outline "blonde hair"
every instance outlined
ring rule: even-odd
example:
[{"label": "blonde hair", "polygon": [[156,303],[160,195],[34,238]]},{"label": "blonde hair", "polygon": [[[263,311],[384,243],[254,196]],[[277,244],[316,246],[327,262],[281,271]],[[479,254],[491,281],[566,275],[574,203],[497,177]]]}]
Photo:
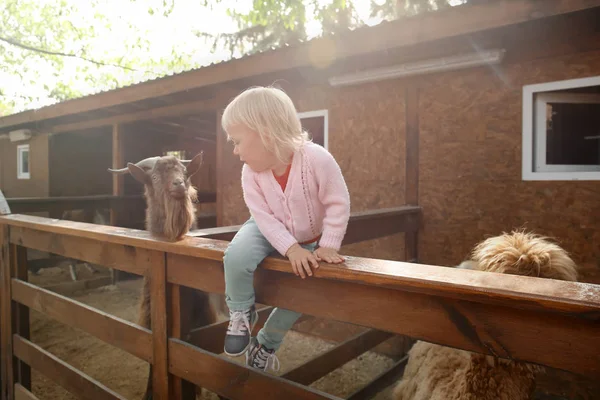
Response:
[{"label": "blonde hair", "polygon": [[291,99],[283,90],[273,87],[264,87],[256,86],[246,90],[234,98],[224,110],[221,123],[225,133],[232,125],[242,125],[258,133],[266,149],[274,153],[281,162],[288,162],[289,160],[284,159],[286,154],[297,151],[305,142],[310,141],[307,133],[303,130],[295,107]]}]

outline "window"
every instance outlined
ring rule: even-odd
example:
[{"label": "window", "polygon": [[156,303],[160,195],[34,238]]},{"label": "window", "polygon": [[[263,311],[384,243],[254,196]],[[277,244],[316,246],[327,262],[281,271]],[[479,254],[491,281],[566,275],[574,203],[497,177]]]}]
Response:
[{"label": "window", "polygon": [[326,149],[328,149],[328,110],[319,110],[315,111],[312,111],[300,113],[298,115],[301,121],[302,126],[311,136],[313,142],[321,145]]},{"label": "window", "polygon": [[29,148],[29,144],[17,145],[17,175],[18,179],[30,179],[30,171]]},{"label": "window", "polygon": [[594,77],[525,86],[523,90],[523,163],[522,174],[524,180],[600,180],[600,76]]}]

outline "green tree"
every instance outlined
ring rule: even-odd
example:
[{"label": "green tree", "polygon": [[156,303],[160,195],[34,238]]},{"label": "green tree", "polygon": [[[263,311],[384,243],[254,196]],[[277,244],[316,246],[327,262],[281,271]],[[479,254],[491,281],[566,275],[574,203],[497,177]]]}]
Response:
[{"label": "green tree", "polygon": [[[318,24],[321,34],[336,34],[366,23],[359,17],[356,6],[362,6],[366,0],[253,0],[252,8],[245,11],[229,7],[228,13],[238,26],[238,32],[217,34],[204,31],[191,22],[175,34],[178,18],[201,12],[205,13],[225,0],[206,0],[196,3],[182,3],[175,0],[122,0],[118,1],[91,0],[1,0],[0,5],[0,116],[134,83],[198,67],[207,63],[205,44],[210,41],[214,50],[229,49],[231,56],[249,54],[309,40],[309,24]],[[369,0],[371,16],[382,19],[401,18],[458,4],[467,0],[406,0],[397,4],[396,0]]]},{"label": "green tree", "polygon": [[156,41],[149,39],[153,24],[147,22],[143,28],[139,19],[154,20],[168,18],[174,3],[162,0],[128,1],[124,0],[121,4],[132,18],[118,18],[118,11],[113,4],[99,0],[5,0],[0,5],[0,112],[4,115],[27,108],[33,108],[96,92],[103,91],[199,66],[193,59],[194,46],[185,49],[186,44],[173,41],[174,46],[159,54],[155,49]]},{"label": "green tree", "polygon": [[[315,20],[322,26],[322,35],[336,34],[362,25],[366,22],[359,18],[355,5],[364,0],[331,0],[329,4],[323,6],[321,1],[314,0],[253,0],[253,8],[248,12],[240,12],[231,6],[228,11],[238,24],[239,31],[232,34],[222,34],[214,37],[213,47],[226,46],[232,54],[236,51],[246,54],[261,52],[271,48],[294,44],[308,39],[306,28],[307,19],[308,15],[313,15]],[[387,20],[413,16],[420,13],[435,11],[455,5],[465,4],[468,0],[370,0],[370,17],[376,17]],[[224,0],[204,0],[204,4],[209,7]],[[200,31],[198,36],[209,36]],[[478,0],[469,0],[473,2]]]}]

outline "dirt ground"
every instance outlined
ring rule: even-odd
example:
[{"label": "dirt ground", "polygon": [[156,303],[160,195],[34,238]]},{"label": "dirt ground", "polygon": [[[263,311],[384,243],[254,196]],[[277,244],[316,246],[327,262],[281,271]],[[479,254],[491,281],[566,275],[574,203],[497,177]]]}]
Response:
[{"label": "dirt ground", "polygon": [[[125,352],[103,342],[83,332],[60,323],[32,310],[30,323],[32,341],[51,353],[128,399],[140,399],[145,388],[148,371],[148,364]],[[359,389],[393,364],[394,359],[372,352],[368,352],[348,363],[312,384],[313,388],[344,398]],[[108,313],[132,322],[137,319],[137,307],[141,280],[119,282],[115,285],[75,293],[69,297]],[[278,354],[282,369],[274,374],[280,375],[331,347],[332,343],[292,331],[288,333]],[[559,375],[550,374],[540,379],[538,391],[569,397],[570,393],[574,395],[573,399],[600,399],[600,387],[591,388],[584,384],[573,384]],[[32,369],[32,391],[40,399],[73,400],[77,398]],[[42,286],[70,281],[68,267],[42,269],[39,275],[28,274],[31,283]],[[93,274],[80,265],[78,269],[79,279],[87,279],[109,274],[105,269]],[[391,399],[391,386],[373,399],[382,400]],[[217,396],[204,389],[199,399],[218,400]],[[243,356],[233,360],[242,363]]]},{"label": "dirt ground", "polygon": [[[129,354],[103,342],[83,332],[60,323],[32,310],[30,323],[32,341],[59,358],[77,368],[111,389],[128,399],[140,399],[145,388],[149,364]],[[310,385],[315,388],[340,397],[346,397],[364,385],[393,364],[393,359],[373,352],[368,352]],[[129,321],[135,322],[137,315],[138,294],[141,287],[141,280],[119,282],[119,284],[75,293],[69,297],[98,309]],[[275,374],[280,375],[334,345],[331,343],[291,331],[286,337],[282,346],[277,353],[282,368]],[[41,399],[73,400],[77,398],[32,369],[32,392]],[[51,268],[42,270],[38,276],[30,274],[30,280],[33,284],[42,285],[53,284],[70,280],[68,268]],[[107,272],[91,274],[85,268],[77,267],[81,278],[99,277]],[[199,399],[219,399],[212,393],[204,390]],[[389,389],[376,397],[377,400],[389,399]],[[244,357],[236,357],[234,361],[242,363]]]}]

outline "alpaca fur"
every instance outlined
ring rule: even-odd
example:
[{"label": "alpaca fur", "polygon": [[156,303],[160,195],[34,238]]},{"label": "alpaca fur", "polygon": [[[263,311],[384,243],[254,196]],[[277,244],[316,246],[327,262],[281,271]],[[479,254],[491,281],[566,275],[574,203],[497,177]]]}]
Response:
[{"label": "alpaca fur", "polygon": [[[404,375],[393,391],[392,400],[524,400],[533,398],[536,374],[543,371],[542,367],[522,362],[507,360],[438,345],[418,340],[408,353],[409,358]],[[471,254],[471,259],[460,264],[458,268],[571,281],[577,281],[577,267],[564,249],[545,238],[529,232],[514,231],[487,239],[476,245]]]},{"label": "alpaca fur", "polygon": [[[196,199],[197,191],[191,184],[190,179],[199,169],[202,163],[202,152],[189,163],[187,169],[176,157],[168,156],[157,158],[155,162],[147,162],[143,161],[137,164],[128,163],[128,171],[137,181],[143,184],[145,188],[144,195],[146,202],[146,228],[153,236],[168,241],[179,241],[192,229],[196,226],[196,211],[193,203]],[[210,301],[210,296],[203,291],[191,290],[191,297],[193,326],[204,326],[216,322],[217,318],[216,313]],[[138,324],[151,330],[151,306],[150,283],[148,276],[144,276],[142,292],[139,307],[139,313]],[[149,376],[143,400],[152,400],[152,365],[150,365]]]}]

